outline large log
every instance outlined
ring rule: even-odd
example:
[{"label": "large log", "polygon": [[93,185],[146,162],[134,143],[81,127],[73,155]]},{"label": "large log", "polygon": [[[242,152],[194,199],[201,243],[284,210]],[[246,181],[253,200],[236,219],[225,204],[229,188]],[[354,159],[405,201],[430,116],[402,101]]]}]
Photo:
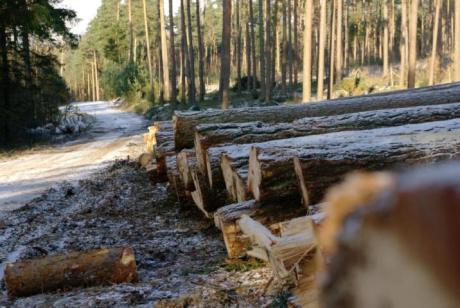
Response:
[{"label": "large log", "polygon": [[221,190],[211,189],[208,182],[205,177],[200,171],[196,169],[190,170],[193,181],[194,189],[191,193],[192,199],[197,207],[200,209],[207,218],[212,218],[215,211],[226,204],[227,196],[225,192]]},{"label": "large log", "polygon": [[460,118],[460,103],[453,104],[422,106],[403,108],[377,110],[322,117],[303,118],[292,123],[285,123],[269,124],[260,122],[240,123],[229,123],[207,124],[196,126],[195,141],[196,157],[200,166],[206,166],[206,158],[205,151],[209,148],[229,144],[240,144],[259,143],[274,140],[284,139],[342,131],[355,130],[363,130],[384,127],[400,126],[400,125],[447,120],[456,118]]},{"label": "large log", "polygon": [[135,256],[132,248],[111,248],[109,249],[100,249],[87,252],[75,252],[64,255],[58,255],[41,259],[24,261],[6,264],[5,273],[5,282],[8,293],[11,297],[17,297],[28,296],[45,292],[60,290],[65,290],[75,287],[84,287],[113,284],[114,283],[136,282],[138,278],[136,268]]},{"label": "large log", "polygon": [[419,169],[395,176],[395,185],[379,194],[376,199],[352,212],[344,221],[336,238],[338,251],[330,257],[322,287],[322,307],[360,308],[366,307],[460,307],[460,297],[458,291],[460,287],[460,229],[460,162],[452,162],[445,165]]},{"label": "large log", "polygon": [[[247,162],[249,158],[248,149],[251,143],[255,146],[260,142],[279,139],[321,134],[338,131],[359,130],[435,121],[440,120],[446,120],[460,117],[460,103],[452,104],[394,109],[355,113],[336,116],[301,119],[294,123],[286,123],[271,125],[263,124],[259,122],[253,123],[204,125],[200,125],[197,129],[195,144],[196,148],[196,156],[200,170],[207,173],[211,187],[222,188],[223,181],[233,201],[242,201],[247,200],[246,191],[242,184],[247,180]],[[242,145],[226,145],[230,142]],[[223,141],[223,145],[218,143]]]},{"label": "large log", "polygon": [[273,202],[279,200],[293,199],[297,202],[300,187],[304,205],[320,203],[327,188],[341,180],[347,172],[360,169],[372,171],[402,165],[411,165],[431,162],[458,157],[460,153],[460,118],[446,121],[417,124],[371,130],[343,132],[274,141],[260,144],[252,149],[249,164],[248,189],[253,193],[255,199],[260,202]]},{"label": "large log", "polygon": [[174,156],[176,155],[174,143],[174,137],[173,126],[170,121],[165,121],[163,122],[156,122],[156,126],[158,127],[158,131],[156,134],[156,145],[154,154],[155,154],[156,159],[158,182],[164,182],[168,180],[167,175],[167,163],[166,161],[167,157]]},{"label": "large log", "polygon": [[259,121],[266,123],[274,123],[291,122],[302,118],[334,115],[373,110],[401,108],[415,106],[445,104],[458,102],[460,98],[460,84],[454,83],[431,87],[369,95],[339,99],[315,103],[284,106],[280,106],[256,108],[245,108],[199,112],[176,113],[173,119],[175,135],[174,138],[176,150],[180,150],[193,147],[195,127],[200,124],[223,123],[237,123]]}]

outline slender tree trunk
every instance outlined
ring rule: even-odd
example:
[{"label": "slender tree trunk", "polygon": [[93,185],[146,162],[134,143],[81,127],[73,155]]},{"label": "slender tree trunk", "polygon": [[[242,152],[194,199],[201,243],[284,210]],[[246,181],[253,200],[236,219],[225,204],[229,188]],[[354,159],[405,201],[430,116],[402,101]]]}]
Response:
[{"label": "slender tree trunk", "polygon": [[154,86],[153,73],[152,62],[150,46],[149,29],[148,24],[147,9],[146,0],[143,0],[143,7],[144,23],[145,39],[146,41],[147,59],[149,74],[150,90],[152,97],[154,94]]},{"label": "slender tree trunk", "polygon": [[246,74],[248,78],[247,83],[247,90],[251,89],[250,78],[250,77],[252,73],[251,68],[252,68],[251,59],[251,51],[252,45],[251,47],[250,30],[249,20],[246,24],[245,29],[245,40],[246,46],[245,44],[246,50]]},{"label": "slender tree trunk", "polygon": [[176,61],[175,40],[174,23],[174,19],[173,0],[169,0],[169,22],[170,44],[171,66],[171,101],[173,109],[176,109],[177,93],[177,76]]},{"label": "slender tree trunk", "polygon": [[222,39],[221,62],[221,66],[220,83],[219,90],[222,103],[222,109],[227,109],[230,107],[229,86],[230,78],[231,60],[230,56],[231,34],[231,26],[232,4],[232,0],[223,0],[223,18]]},{"label": "slender tree trunk", "polygon": [[299,49],[298,26],[298,0],[294,0],[294,6],[293,10],[294,16],[293,33],[294,37],[294,85],[296,86],[298,83],[298,68],[299,60],[298,62],[299,56],[298,58],[299,53]]},{"label": "slender tree trunk", "polygon": [[417,18],[418,6],[419,0],[411,0],[410,21],[409,19],[410,24],[409,29],[409,59],[408,82],[408,88],[412,88],[415,87],[416,70],[417,52]]},{"label": "slender tree trunk", "polygon": [[242,58],[241,43],[241,30],[242,32],[240,21],[240,0],[236,0],[236,48],[237,72],[237,84],[238,94],[241,94],[242,86],[241,88],[241,84],[242,72],[241,74],[242,66],[242,61],[241,56]]},{"label": "slender tree trunk", "polygon": [[180,11],[181,23],[181,66],[182,70],[181,81],[181,99],[182,103],[185,103],[186,99],[185,97],[187,92],[186,82],[186,78],[189,74],[189,66],[190,66],[188,54],[187,33],[186,27],[185,16],[184,0],[180,0],[180,7],[181,13]]},{"label": "slender tree trunk", "polygon": [[328,99],[331,99],[333,95],[334,76],[334,72],[335,64],[334,66],[335,52],[335,35],[336,15],[336,1],[332,0],[331,17],[331,29],[333,29],[330,33],[330,45],[329,56],[330,60],[329,67],[329,78],[328,95]]},{"label": "slender tree trunk", "polygon": [[442,5],[442,0],[435,0],[435,13],[433,29],[432,38],[433,36],[432,43],[432,49],[430,67],[429,84],[432,85],[434,84],[435,76],[435,67],[437,55],[438,38],[440,14]]},{"label": "slender tree trunk", "polygon": [[134,35],[132,19],[132,0],[128,0],[128,29],[129,35],[128,33],[129,39],[129,44],[128,59],[129,63],[133,63],[134,59]]},{"label": "slender tree trunk", "polygon": [[293,57],[292,30],[292,0],[285,0],[283,1],[287,1],[288,11],[288,19],[287,28],[288,34],[288,48],[287,52],[288,64],[288,78],[289,92],[291,92],[293,87]]},{"label": "slender tree trunk", "polygon": [[192,16],[191,18],[191,0],[186,0],[187,2],[186,13],[187,11],[187,19],[188,45],[189,57],[188,55],[190,65],[189,66],[189,100],[192,105],[196,107],[196,98],[195,100],[196,95],[195,74],[195,57],[193,41]]},{"label": "slender tree trunk", "polygon": [[304,17],[305,19],[304,42],[303,61],[303,103],[309,102],[311,98],[311,93],[312,57],[312,32],[313,0],[306,0]]},{"label": "slender tree trunk", "polygon": [[199,0],[197,0],[196,3],[196,19],[197,25],[198,47],[198,57],[199,63],[198,67],[199,73],[199,101],[202,102],[204,101],[204,97],[206,92],[205,86],[204,75],[204,52],[203,47],[202,30],[200,12],[200,7]]},{"label": "slender tree trunk", "polygon": [[401,56],[400,63],[400,86],[401,88],[405,87],[406,82],[407,78],[407,73],[406,66],[407,68],[408,50],[408,35],[407,14],[407,10],[408,0],[401,0],[401,28],[400,51]]},{"label": "slender tree trunk", "polygon": [[9,92],[10,88],[9,67],[8,57],[7,42],[7,38],[6,29],[0,21],[0,42],[1,64],[1,80],[0,84],[1,94],[1,100],[3,101],[2,112],[0,113],[1,125],[2,130],[0,134],[2,140],[6,140],[3,142],[6,144],[10,137],[10,129],[9,125],[10,121],[9,114],[10,116],[10,101]]},{"label": "slender tree trunk", "polygon": [[287,15],[287,2],[283,0],[282,13],[283,22],[282,37],[282,53],[281,74],[281,83],[283,94],[287,94],[287,71],[288,59],[287,55],[288,45],[288,35],[287,31],[288,27],[287,25],[288,21]]},{"label": "slender tree trunk", "polygon": [[253,0],[249,0],[249,16],[250,20],[251,36],[251,41],[252,51],[251,49],[252,57],[252,69],[253,81],[252,88],[253,96],[255,96],[257,91],[257,66],[256,51],[256,47],[255,26],[255,21],[253,9]]},{"label": "slender tree trunk", "polygon": [[266,82],[265,69],[265,56],[264,27],[264,20],[263,1],[265,0],[258,0],[259,16],[258,20],[259,26],[259,48],[260,70],[260,95],[259,99],[264,101],[265,97],[266,91],[266,87],[265,80]]},{"label": "slender tree trunk", "polygon": [[343,50],[342,35],[343,29],[342,31],[343,21],[343,0],[336,0],[337,9],[336,10],[336,64],[335,69],[336,67],[336,84],[340,83],[341,79],[342,79],[343,59],[342,60],[343,54]]},{"label": "slender tree trunk", "polygon": [[95,49],[93,52],[94,66],[95,78],[96,96],[96,100],[99,101],[100,99],[100,90],[99,83],[98,68],[97,55]]},{"label": "slender tree trunk", "polygon": [[271,48],[270,50],[271,42],[271,5],[270,0],[266,0],[265,7],[265,28],[266,26],[265,35],[265,47],[266,45],[265,54],[265,71],[266,85],[265,102],[268,103],[271,101],[272,95],[271,67]]},{"label": "slender tree trunk", "polygon": [[383,44],[383,75],[384,77],[388,77],[389,71],[389,14],[388,12],[389,0],[384,0],[382,4],[383,6],[383,21],[384,25]]},{"label": "slender tree trunk", "polygon": [[164,0],[158,0],[158,4],[160,24],[161,51],[162,59],[163,88],[164,98],[166,101],[170,101],[170,96],[171,92],[170,83],[169,63],[167,43],[166,30],[166,26],[164,10]]},{"label": "slender tree trunk", "polygon": [[327,0],[320,0],[320,28],[319,33],[318,68],[317,92],[317,100],[319,101],[323,99],[324,85],[325,58],[326,40],[327,32],[326,34],[327,4]]},{"label": "slender tree trunk", "polygon": [[455,45],[455,54],[454,60],[455,74],[455,79],[456,81],[460,81],[460,0],[455,0],[455,37],[454,41]]},{"label": "slender tree trunk", "polygon": [[96,101],[97,100],[96,95],[96,84],[95,71],[95,67],[94,62],[91,62],[92,80],[92,101]]}]

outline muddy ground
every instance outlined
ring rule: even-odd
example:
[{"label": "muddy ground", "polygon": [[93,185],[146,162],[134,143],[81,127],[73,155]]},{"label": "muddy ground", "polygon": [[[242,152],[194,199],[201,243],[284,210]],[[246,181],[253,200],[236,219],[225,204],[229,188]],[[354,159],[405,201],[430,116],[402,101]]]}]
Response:
[{"label": "muddy ground", "polygon": [[54,187],[21,209],[11,212],[0,213],[0,263],[4,266],[6,262],[62,253],[105,247],[130,246],[134,248],[140,279],[140,283],[97,287],[45,294],[14,300],[8,298],[3,280],[3,267],[0,271],[0,307],[123,307],[127,306],[154,307],[265,307],[275,301],[279,306],[283,287],[275,282],[266,287],[272,275],[271,269],[254,260],[240,260],[232,262],[226,259],[225,249],[221,235],[211,222],[207,220],[191,205],[178,204],[168,192],[165,184],[152,185],[145,173],[134,161],[119,161],[95,174],[88,180],[82,180],[74,184],[65,183]]}]

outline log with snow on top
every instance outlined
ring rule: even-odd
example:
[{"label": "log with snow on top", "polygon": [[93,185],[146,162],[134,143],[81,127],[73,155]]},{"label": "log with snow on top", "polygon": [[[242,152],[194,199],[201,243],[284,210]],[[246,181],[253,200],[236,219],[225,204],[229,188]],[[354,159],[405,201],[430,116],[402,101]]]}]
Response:
[{"label": "log with snow on top", "polygon": [[459,157],[460,153],[460,119],[454,119],[446,121],[434,122],[360,131],[351,131],[273,141],[259,144],[252,148],[249,163],[248,190],[252,192],[255,199],[260,202],[273,202],[277,200],[298,200],[299,188],[304,205],[320,203],[326,190],[334,184],[340,181],[346,173],[356,170],[366,170],[373,171],[400,166],[428,163]]},{"label": "log with snow on top", "polygon": [[305,118],[297,120],[292,123],[283,123],[271,124],[259,122],[239,123],[223,123],[198,125],[196,128],[194,145],[199,166],[203,169],[206,164],[206,156],[205,152],[208,148],[230,144],[242,144],[257,143],[275,140],[284,139],[352,130],[364,130],[378,128],[447,120],[456,118],[460,118],[460,103],[455,103],[451,104],[423,106],[404,108],[377,110],[329,116]]},{"label": "log with snow on top", "polygon": [[176,113],[173,119],[174,129],[174,140],[177,151],[194,146],[194,139],[195,127],[201,124],[224,123],[239,123],[259,121],[266,123],[276,123],[291,122],[302,118],[335,115],[358,112],[375,110],[400,108],[417,106],[447,104],[458,102],[460,98],[460,83],[452,83],[443,85],[407,90],[403,90],[391,92],[355,97],[350,97],[315,103],[255,108],[245,108],[199,112]]},{"label": "log with snow on top", "polygon": [[336,242],[334,253],[329,256],[321,286],[321,300],[323,307],[357,308],[366,307],[460,307],[460,299],[458,291],[460,286],[460,229],[460,165],[458,161],[409,171],[393,176],[394,183],[370,201],[360,206],[344,217],[332,241]]},{"label": "log with snow on top", "polygon": [[58,290],[65,290],[77,287],[84,287],[136,282],[138,278],[134,251],[130,248],[110,248],[106,249],[100,249],[87,252],[74,252],[63,255],[59,255],[47,257],[41,259],[21,261],[14,263],[7,263],[5,270],[5,283],[9,296],[14,297],[20,297]]}]

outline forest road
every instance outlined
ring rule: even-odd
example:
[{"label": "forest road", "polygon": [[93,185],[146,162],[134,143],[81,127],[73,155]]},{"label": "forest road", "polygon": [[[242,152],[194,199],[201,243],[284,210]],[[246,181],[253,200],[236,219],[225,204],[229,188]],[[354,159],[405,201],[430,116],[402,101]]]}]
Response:
[{"label": "forest road", "polygon": [[92,173],[100,169],[116,159],[130,157],[135,159],[142,152],[143,144],[143,135],[148,125],[148,120],[134,114],[120,110],[112,106],[107,102],[87,102],[75,104],[83,112],[93,115],[97,119],[90,130],[77,139],[48,149],[39,150],[0,162],[0,211],[11,211],[22,207],[34,198],[40,197],[43,192],[51,187],[64,181],[74,182],[87,177]]}]

